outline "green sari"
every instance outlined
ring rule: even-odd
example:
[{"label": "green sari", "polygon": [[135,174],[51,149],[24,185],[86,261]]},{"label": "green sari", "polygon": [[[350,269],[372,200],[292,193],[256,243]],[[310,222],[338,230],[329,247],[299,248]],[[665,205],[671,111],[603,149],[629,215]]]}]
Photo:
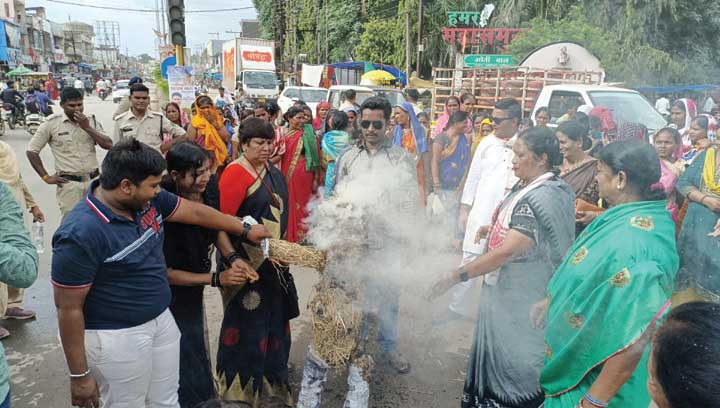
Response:
[{"label": "green sari", "polygon": [[[547,349],[540,382],[546,396],[545,408],[564,408],[576,406],[598,376],[606,360],[625,350],[639,340],[645,331],[667,310],[679,261],[674,240],[675,227],[664,201],[646,201],[620,205],[612,208],[601,215],[583,231],[554,275],[547,288],[549,303],[545,338]],[[647,408],[650,400],[646,387],[647,373],[646,365],[649,352],[647,350],[634,373],[611,402],[610,407],[635,408]]]}]

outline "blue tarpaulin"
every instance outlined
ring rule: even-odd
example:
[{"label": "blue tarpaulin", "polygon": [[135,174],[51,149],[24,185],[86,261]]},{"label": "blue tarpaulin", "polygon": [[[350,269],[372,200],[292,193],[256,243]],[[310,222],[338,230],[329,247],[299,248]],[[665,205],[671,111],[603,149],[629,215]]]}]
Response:
[{"label": "blue tarpaulin", "polygon": [[663,94],[679,92],[702,92],[716,88],[720,87],[720,85],[706,84],[697,84],[695,85],[685,85],[665,87],[644,87],[636,88],[636,90],[642,93],[647,94]]},{"label": "blue tarpaulin", "polygon": [[327,65],[336,69],[346,69],[361,70],[365,72],[369,71],[368,67],[372,66],[373,69],[386,71],[396,77],[399,82],[404,86],[407,84],[407,74],[399,69],[395,67],[389,65],[372,63],[362,62],[344,62]]}]

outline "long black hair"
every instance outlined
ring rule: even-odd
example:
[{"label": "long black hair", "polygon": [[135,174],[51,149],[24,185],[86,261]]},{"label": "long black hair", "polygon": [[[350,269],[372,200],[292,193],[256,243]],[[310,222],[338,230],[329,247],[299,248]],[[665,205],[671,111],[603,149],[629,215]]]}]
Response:
[{"label": "long black hair", "polygon": [[654,200],[660,200],[665,198],[663,189],[653,189],[652,186],[660,181],[661,173],[660,160],[656,151],[653,146],[646,142],[637,140],[630,139],[611,143],[604,147],[599,155],[599,160],[611,168],[614,173],[616,174],[623,170],[627,176],[627,182],[634,190],[640,194],[642,199],[647,201]]},{"label": "long black hair", "polygon": [[[190,140],[175,143],[166,154],[167,169],[167,173],[163,178],[162,187],[171,192],[178,194],[177,187],[173,179],[170,172],[175,171],[181,175],[191,174],[194,179],[198,176],[198,170],[204,165],[207,160],[214,163],[214,156],[207,150],[203,148],[195,142]],[[203,196],[203,202],[208,205],[218,208],[219,204],[219,190],[217,184],[217,175],[212,175]]]},{"label": "long black hair", "polygon": [[672,408],[720,407],[720,340],[720,305],[715,303],[691,302],[679,306],[669,314],[665,323],[656,333],[653,344],[653,359],[656,379],[666,398]]},{"label": "long black hair", "polygon": [[463,123],[467,122],[468,116],[467,112],[460,110],[459,110],[451,114],[445,127],[442,131],[447,131],[448,129],[454,125],[459,123]]}]

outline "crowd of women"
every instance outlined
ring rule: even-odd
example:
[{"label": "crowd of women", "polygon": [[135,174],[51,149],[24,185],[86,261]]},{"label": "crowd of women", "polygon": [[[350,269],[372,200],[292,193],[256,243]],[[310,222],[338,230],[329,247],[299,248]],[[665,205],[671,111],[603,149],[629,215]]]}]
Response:
[{"label": "crowd of women", "polygon": [[[694,353],[678,339],[686,326],[699,345],[710,341],[704,326],[717,330],[717,307],[694,302],[674,310],[656,336],[653,357],[647,352],[657,322],[663,319],[671,304],[697,300],[720,301],[720,256],[715,251],[720,234],[720,150],[715,146],[713,118],[693,115],[692,101],[680,100],[672,106],[671,123],[650,137],[644,126],[636,123],[615,123],[611,111],[603,107],[570,111],[555,130],[546,126],[552,121],[549,109],[538,109],[533,121],[521,121],[520,115],[502,117],[476,110],[472,94],[449,98],[433,130],[429,115],[408,102],[396,106],[386,142],[401,147],[415,159],[420,203],[432,217],[454,225],[447,241],[457,243],[465,233],[457,222],[460,198],[476,150],[505,120],[514,124],[512,169],[518,181],[498,204],[490,224],[477,230],[477,239],[487,239],[486,253],[435,284],[434,293],[441,293],[459,282],[497,272],[497,279],[484,281],[462,407],[608,407],[648,407],[651,394],[660,407],[716,406],[717,396],[678,391],[674,369],[689,376],[701,371],[709,381],[716,381],[694,356],[677,364],[678,356]],[[258,248],[237,237],[196,227],[169,224],[165,252],[173,294],[171,310],[182,333],[180,402],[186,408],[217,397],[259,405],[261,394],[278,397],[292,405],[287,366],[291,344],[290,320],[299,315],[298,296],[289,268],[267,262]],[[190,139],[165,148],[168,170],[163,187],[181,196],[265,225],[274,237],[298,243],[305,236],[309,202],[316,197],[331,197],[334,189],[334,165],[339,156],[360,138],[358,105],[348,104],[337,110],[322,102],[314,112],[300,100],[285,113],[272,101],[236,116],[216,108],[208,96],[199,96],[189,117],[173,102],[164,108],[168,119],[186,129]],[[203,306],[203,285],[220,286],[225,311],[220,334],[215,375],[211,370]],[[259,274],[236,281],[211,282],[212,249],[231,246]],[[718,355],[718,345],[704,345],[709,354]],[[234,259],[219,259],[219,269]],[[236,275],[219,274],[224,279],[238,279]]]}]

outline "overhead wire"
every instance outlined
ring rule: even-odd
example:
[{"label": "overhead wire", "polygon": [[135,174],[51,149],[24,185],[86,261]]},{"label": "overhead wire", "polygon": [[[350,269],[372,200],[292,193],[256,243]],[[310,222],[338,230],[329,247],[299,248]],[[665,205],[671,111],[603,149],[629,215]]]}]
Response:
[{"label": "overhead wire", "polygon": [[[152,13],[156,13],[157,9],[150,9],[128,8],[98,5],[81,3],[63,0],[41,0],[52,3],[56,3],[90,8],[108,10],[131,12]],[[247,6],[243,7],[224,8],[214,9],[204,9],[190,10],[186,9],[184,13],[209,13],[220,12],[237,11],[254,9],[254,6]]]}]

